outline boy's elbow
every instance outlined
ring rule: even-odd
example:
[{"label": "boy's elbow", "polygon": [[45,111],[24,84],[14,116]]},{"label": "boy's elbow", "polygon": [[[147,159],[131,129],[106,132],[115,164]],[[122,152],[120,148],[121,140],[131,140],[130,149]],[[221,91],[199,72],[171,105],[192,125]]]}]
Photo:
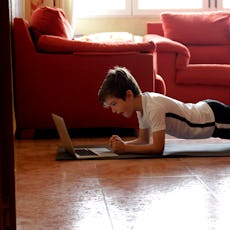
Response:
[{"label": "boy's elbow", "polygon": [[156,150],[154,153],[157,155],[163,155],[164,150],[162,149],[158,149],[160,150]]},{"label": "boy's elbow", "polygon": [[164,149],[164,145],[162,146],[154,146],[154,148],[153,153],[159,155],[163,155]]}]

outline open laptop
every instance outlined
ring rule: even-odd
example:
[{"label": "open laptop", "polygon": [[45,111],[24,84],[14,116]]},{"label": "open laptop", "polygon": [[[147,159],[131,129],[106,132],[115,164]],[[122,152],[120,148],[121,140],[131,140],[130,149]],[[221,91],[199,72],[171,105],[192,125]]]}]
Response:
[{"label": "open laptop", "polygon": [[84,147],[86,148],[80,147],[74,147],[63,118],[62,117],[55,114],[52,114],[52,116],[60,138],[61,139],[62,147],[68,152],[74,156],[78,159],[85,159],[104,158],[118,158],[119,156],[118,154],[111,152],[110,148],[102,147]]}]

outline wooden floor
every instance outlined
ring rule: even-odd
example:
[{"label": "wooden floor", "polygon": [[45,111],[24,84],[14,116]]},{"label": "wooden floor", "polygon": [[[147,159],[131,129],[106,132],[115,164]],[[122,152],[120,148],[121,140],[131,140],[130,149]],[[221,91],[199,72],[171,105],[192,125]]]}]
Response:
[{"label": "wooden floor", "polygon": [[[58,143],[58,139],[44,140],[15,140],[16,195],[17,221],[17,230],[89,230],[93,229],[114,230],[191,230],[230,230],[230,157],[196,158],[141,159],[135,160],[105,160],[65,161],[55,161],[56,151]],[[106,144],[108,138],[78,138],[73,140],[79,144]]]}]

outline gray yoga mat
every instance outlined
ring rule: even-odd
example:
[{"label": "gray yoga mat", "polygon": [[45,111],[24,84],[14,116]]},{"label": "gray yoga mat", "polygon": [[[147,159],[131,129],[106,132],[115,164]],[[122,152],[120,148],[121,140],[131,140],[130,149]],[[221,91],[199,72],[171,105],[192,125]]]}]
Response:
[{"label": "gray yoga mat", "polygon": [[[226,156],[230,156],[230,141],[221,142],[215,141],[212,142],[208,141],[194,141],[175,140],[166,142],[165,149],[163,155],[159,156],[160,155],[142,154],[135,154],[131,153],[127,154],[121,154],[118,158],[114,158],[114,159],[147,158],[156,158],[179,157],[211,157]],[[56,160],[77,160],[76,158],[68,153],[63,149],[59,148],[57,152]]]},{"label": "gray yoga mat", "polygon": [[230,141],[228,142],[211,142],[207,141],[206,143],[205,141],[199,142],[201,141],[195,142],[196,141],[189,142],[191,141],[180,142],[180,140],[176,140],[178,141],[167,142],[165,147],[164,154],[162,155],[167,156],[230,156]]}]

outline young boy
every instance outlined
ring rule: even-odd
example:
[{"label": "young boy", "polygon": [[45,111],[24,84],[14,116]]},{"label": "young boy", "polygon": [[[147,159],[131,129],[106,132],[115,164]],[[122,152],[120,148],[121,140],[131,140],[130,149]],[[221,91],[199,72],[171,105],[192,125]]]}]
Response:
[{"label": "young boy", "polygon": [[207,100],[201,101],[195,104],[191,103],[184,103],[175,99],[153,92],[148,92],[142,93],[137,82],[131,74],[128,69],[120,67],[116,67],[110,69],[99,90],[99,100],[104,107],[111,108],[112,112],[123,115],[125,117],[129,118],[136,112],[139,124],[139,133],[137,139],[125,142],[118,135],[113,135],[110,139],[110,145],[114,152],[121,153],[131,152],[134,153],[139,153],[162,154],[164,149],[165,139],[165,133],[179,138],[188,139],[199,139],[212,137],[216,137],[230,139],[230,106],[224,104],[218,101],[212,100]]}]

